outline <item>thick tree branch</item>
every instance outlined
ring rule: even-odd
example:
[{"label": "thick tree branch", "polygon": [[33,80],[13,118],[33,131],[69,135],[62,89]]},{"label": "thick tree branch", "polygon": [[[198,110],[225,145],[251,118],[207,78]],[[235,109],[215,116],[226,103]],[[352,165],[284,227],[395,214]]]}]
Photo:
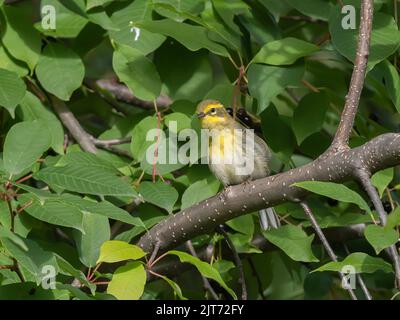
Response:
[{"label": "thick tree branch", "polygon": [[[300,204],[302,207],[306,215],[309,219],[311,223],[311,224],[320,240],[322,244],[332,261],[337,262],[337,257],[330,245],[318,223],[312,211],[306,202],[301,202]],[[347,289],[350,295],[353,300],[358,300],[354,292],[351,288],[348,287]],[[343,273],[339,272],[340,277],[343,281],[344,277]]]},{"label": "thick tree branch", "polygon": [[213,232],[216,226],[235,217],[267,207],[271,207],[289,201],[298,201],[304,198],[307,194],[306,190],[291,185],[297,182],[313,180],[320,181],[342,182],[356,179],[355,172],[361,168],[365,168],[372,173],[382,169],[400,164],[400,134],[391,133],[380,136],[359,147],[318,158],[310,164],[279,174],[249,182],[245,184],[233,186],[222,195],[217,195],[171,216],[159,223],[141,238],[138,243],[145,251],[151,252],[156,239],[161,242],[161,250],[166,250],[198,235]]},{"label": "thick tree branch", "polygon": [[361,4],[361,14],[360,27],[358,39],[358,43],[353,71],[347,96],[339,125],[337,130],[330,150],[340,150],[347,149],[350,135],[359,104],[360,99],[366,73],[368,61],[370,41],[372,28],[373,14],[373,0],[363,0]]}]

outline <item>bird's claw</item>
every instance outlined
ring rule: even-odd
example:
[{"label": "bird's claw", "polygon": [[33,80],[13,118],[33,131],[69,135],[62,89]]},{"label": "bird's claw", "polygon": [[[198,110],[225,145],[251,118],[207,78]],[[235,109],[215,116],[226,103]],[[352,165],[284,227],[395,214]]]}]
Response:
[{"label": "bird's claw", "polygon": [[231,186],[226,186],[220,193],[219,195],[219,199],[222,201],[226,201],[228,194],[231,190]]}]

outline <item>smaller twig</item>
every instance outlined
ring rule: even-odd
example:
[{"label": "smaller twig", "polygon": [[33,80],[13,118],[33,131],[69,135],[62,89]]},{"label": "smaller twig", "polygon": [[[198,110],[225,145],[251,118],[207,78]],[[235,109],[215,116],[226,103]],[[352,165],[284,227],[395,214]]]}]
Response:
[{"label": "smaller twig", "polygon": [[103,282],[99,281],[101,282],[92,282],[93,284],[98,285],[108,285],[109,283],[109,281],[101,281]]},{"label": "smaller twig", "polygon": [[9,269],[11,270],[15,267],[12,265],[1,265],[0,267],[0,271],[1,270]]},{"label": "smaller twig", "polygon": [[389,202],[390,202],[391,210],[392,212],[395,208],[395,206],[392,195],[391,196],[391,192],[389,188],[386,188],[386,191]]},{"label": "smaller twig", "polygon": [[98,139],[92,136],[91,135],[91,139],[96,146],[103,147],[108,147],[110,146],[123,144],[132,142],[131,141],[131,137],[127,137],[118,139],[114,139],[104,140]]},{"label": "smaller twig", "polygon": [[17,261],[14,257],[13,259],[13,269],[11,270],[15,271],[18,276],[20,280],[20,281],[24,283],[25,281],[25,280],[19,268],[19,266]]},{"label": "smaller twig", "polygon": [[400,295],[400,291],[396,293],[391,297],[390,301],[391,300],[395,300],[396,297]]},{"label": "smaller twig", "polygon": [[88,281],[92,280],[95,274],[101,265],[103,263],[98,263],[100,264],[97,264],[92,272],[87,279]]},{"label": "smaller twig", "polygon": [[32,204],[33,200],[32,199],[30,200],[22,206],[16,211],[17,214],[21,213],[23,211]]},{"label": "smaller twig", "polygon": [[353,71],[348,92],[339,125],[329,151],[335,151],[346,150],[349,148],[348,144],[351,132],[357,112],[367,68],[372,27],[373,13],[373,0],[363,0],[361,3],[361,15],[357,48]]},{"label": "smaller twig", "polygon": [[28,174],[28,175],[21,178],[16,181],[16,183],[21,183],[25,181],[30,179],[31,177],[32,179],[33,174],[31,173],[32,174]]},{"label": "smaller twig", "polygon": [[[356,276],[357,280],[359,283],[363,292],[367,299],[368,300],[372,300],[372,296],[367,287],[363,279],[359,273],[357,273]],[[346,244],[344,244],[344,247],[347,255],[351,254]]]},{"label": "smaller twig", "polygon": [[233,254],[236,266],[238,268],[239,272],[239,281],[241,285],[242,289],[242,300],[247,300],[247,291],[244,272],[242,263],[237,251],[232,241],[226,231],[224,230],[223,225],[218,226],[218,231],[222,234],[224,238],[231,250]]},{"label": "smaller twig", "polygon": [[[215,300],[219,300],[219,298],[218,296],[212,287],[209,281],[206,277],[201,274],[201,276],[203,283],[204,289],[208,291],[213,298]],[[186,243],[186,246],[191,254],[193,256],[197,258],[198,258],[198,256],[195,250],[191,241],[192,240],[188,240]]]},{"label": "smaller twig", "polygon": [[[126,103],[131,104],[144,109],[153,109],[153,102],[149,101],[145,101],[138,98],[132,94],[128,87],[123,84],[116,81],[116,79],[102,79],[95,81],[95,86],[110,93],[114,96],[116,100]],[[161,95],[156,99],[157,105],[161,108],[165,108],[172,104],[171,98],[167,96]],[[94,86],[88,82],[92,88]]]},{"label": "smaller twig", "polygon": [[[337,262],[337,257],[322,231],[311,210],[307,203],[303,201],[304,202],[300,202],[300,204],[311,223],[311,224],[324,247],[332,261]],[[355,294],[351,288],[346,288],[348,291],[350,295],[353,300],[358,300]],[[343,273],[339,272],[340,277],[343,281],[344,277]]]},{"label": "smaller twig", "polygon": [[251,258],[250,256],[247,260],[249,264],[252,271],[252,273],[256,279],[258,288],[258,291],[263,300],[266,300],[266,296],[265,298],[262,282],[261,279],[259,275]]},{"label": "smaller twig", "polygon": [[129,137],[118,139],[103,140],[99,139],[96,138],[86,132],[85,131],[87,139],[90,139],[95,149],[96,146],[102,149],[109,151],[118,155],[124,156],[130,159],[134,159],[133,158],[129,151],[114,147],[116,145],[118,145],[128,143],[131,141],[131,137]]},{"label": "smaller twig", "polygon": [[297,21],[303,21],[311,23],[319,24],[323,24],[326,23],[325,21],[306,16],[281,16],[281,19],[283,19]]},{"label": "smaller twig", "polygon": [[[157,241],[155,244],[154,249],[150,258],[148,262],[148,266],[150,266],[150,267],[159,260],[157,259],[156,261],[155,259],[159,250],[160,246],[160,241]],[[160,255],[159,259],[161,257]]]},{"label": "smaller twig", "polygon": [[25,82],[27,86],[30,90],[31,91],[37,96],[42,103],[46,102],[47,99],[46,96],[38,87],[32,80],[27,77],[25,77]]},{"label": "smaller twig", "polygon": [[[361,169],[355,172],[361,184],[367,193],[373,204],[375,209],[378,213],[379,218],[382,226],[385,226],[387,222],[387,215],[385,211],[382,203],[378,193],[374,186],[372,184],[370,177],[370,173],[365,170]],[[400,261],[396,246],[393,245],[388,248],[388,251],[393,261],[395,270],[396,280],[396,286],[400,289]]]},{"label": "smaller twig", "polygon": [[158,158],[159,152],[160,135],[161,121],[161,115],[158,109],[157,103],[155,99],[154,101],[154,107],[156,112],[157,118],[157,128],[158,132],[157,133],[157,138],[154,153],[154,157],[152,165],[152,180],[154,184],[155,182],[157,173],[156,170],[157,166],[156,166]]},{"label": "smaller twig", "polygon": [[83,150],[92,153],[96,153],[97,149],[90,136],[82,127],[76,118],[63,101],[52,95],[50,95],[50,99],[53,107],[64,125],[69,131],[74,138],[76,140]]},{"label": "smaller twig", "polygon": [[301,81],[305,87],[306,87],[311,91],[315,93],[319,93],[321,91],[316,87],[311,84],[311,83],[304,79],[301,80]]}]

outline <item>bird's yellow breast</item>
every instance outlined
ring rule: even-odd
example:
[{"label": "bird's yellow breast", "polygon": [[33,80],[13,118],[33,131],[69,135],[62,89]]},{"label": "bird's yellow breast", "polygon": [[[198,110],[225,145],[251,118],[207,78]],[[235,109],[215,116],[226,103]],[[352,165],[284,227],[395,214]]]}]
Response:
[{"label": "bird's yellow breast", "polygon": [[[230,130],[224,129],[225,130],[215,131],[219,134],[215,134],[210,138],[209,142],[210,156],[211,160],[215,159],[216,157],[222,160],[227,157],[232,157],[234,153],[238,151],[239,144],[237,144],[238,140],[233,133],[234,130]],[[241,144],[240,147],[241,149]]]}]

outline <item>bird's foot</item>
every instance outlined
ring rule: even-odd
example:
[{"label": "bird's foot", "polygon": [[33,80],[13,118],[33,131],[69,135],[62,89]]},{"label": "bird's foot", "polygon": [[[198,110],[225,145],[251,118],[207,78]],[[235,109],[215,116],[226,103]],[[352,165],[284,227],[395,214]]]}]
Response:
[{"label": "bird's foot", "polygon": [[231,190],[231,186],[227,186],[220,192],[219,197],[219,199],[222,201],[226,201],[228,194]]},{"label": "bird's foot", "polygon": [[248,187],[249,189],[252,182],[252,180],[253,179],[250,178],[246,179],[243,183],[243,188],[245,193],[246,191],[246,190]]}]

